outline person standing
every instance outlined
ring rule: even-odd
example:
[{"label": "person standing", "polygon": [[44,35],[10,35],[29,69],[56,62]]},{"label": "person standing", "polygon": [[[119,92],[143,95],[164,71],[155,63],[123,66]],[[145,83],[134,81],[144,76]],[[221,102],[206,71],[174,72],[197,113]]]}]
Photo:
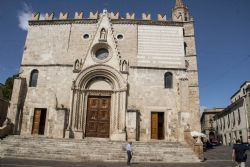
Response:
[{"label": "person standing", "polygon": [[126,149],[127,151],[127,165],[130,165],[130,162],[132,158],[132,142],[128,142]]},{"label": "person standing", "polygon": [[236,142],[237,143],[233,145],[232,159],[233,163],[234,161],[238,164],[237,165],[236,167],[245,167],[245,163],[247,158],[246,150],[248,150],[248,146],[244,144],[242,144],[240,139],[237,139]]}]

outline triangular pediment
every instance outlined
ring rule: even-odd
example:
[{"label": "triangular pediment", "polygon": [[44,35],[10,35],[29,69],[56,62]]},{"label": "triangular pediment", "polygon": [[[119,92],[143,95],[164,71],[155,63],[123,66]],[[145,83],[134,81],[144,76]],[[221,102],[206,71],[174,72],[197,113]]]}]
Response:
[{"label": "triangular pediment", "polygon": [[95,32],[90,45],[88,49],[87,55],[83,61],[83,67],[82,69],[86,68],[86,67],[95,65],[102,64],[108,65],[118,70],[120,69],[119,64],[120,61],[119,54],[115,38],[113,32],[112,28],[112,24],[110,22],[109,14],[104,10],[100,15],[99,22],[98,20],[97,27],[96,32]]}]

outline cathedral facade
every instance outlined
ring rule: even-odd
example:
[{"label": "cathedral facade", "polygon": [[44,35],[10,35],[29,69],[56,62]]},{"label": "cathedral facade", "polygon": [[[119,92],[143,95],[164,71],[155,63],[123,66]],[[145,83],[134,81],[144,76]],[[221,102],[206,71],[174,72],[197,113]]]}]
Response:
[{"label": "cathedral facade", "polygon": [[199,114],[199,95],[197,61],[194,31],[194,22],[187,7],[182,0],[176,0],[176,4],[172,11],[172,18],[168,20],[166,16],[158,14],[156,20],[152,20],[150,14],[143,13],[141,19],[136,19],[135,14],[128,13],[124,16],[105,10],[100,13],[90,13],[89,17],[85,18],[82,12],[76,12],[73,19],[68,19],[68,13],[60,13],[59,19],[54,19],[54,13],[47,13],[44,20],[39,20],[39,13],[34,13],[30,21],[21,64],[19,77],[15,81],[11,104],[8,115],[15,126],[13,133],[23,135],[41,135],[54,138],[69,138],[82,139],[87,137],[102,138],[108,138],[112,140],[138,140],[143,141],[160,140],[174,142],[184,140],[184,129],[200,131]]}]

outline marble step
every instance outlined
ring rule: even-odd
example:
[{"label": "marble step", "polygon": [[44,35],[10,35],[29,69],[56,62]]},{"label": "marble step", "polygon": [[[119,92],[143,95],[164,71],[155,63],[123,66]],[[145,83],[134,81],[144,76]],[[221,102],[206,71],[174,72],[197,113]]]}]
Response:
[{"label": "marble step", "polygon": [[[122,151],[122,146],[126,146],[126,142],[116,142],[112,141],[104,140],[99,141],[94,139],[74,140],[70,139],[52,139],[40,137],[30,137],[14,136],[10,136],[0,142],[1,145],[0,150],[0,156],[20,158],[37,159],[69,160],[74,161],[99,160],[97,161],[126,161],[126,151]],[[136,162],[199,162],[198,158],[188,146],[182,143],[156,142],[134,142],[133,145],[134,152],[133,161]]]}]

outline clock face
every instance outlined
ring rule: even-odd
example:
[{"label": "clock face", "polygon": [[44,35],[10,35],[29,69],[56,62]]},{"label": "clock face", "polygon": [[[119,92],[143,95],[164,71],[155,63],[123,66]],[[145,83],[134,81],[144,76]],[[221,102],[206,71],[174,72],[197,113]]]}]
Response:
[{"label": "clock face", "polygon": [[96,58],[100,60],[102,60],[106,59],[109,55],[109,53],[107,49],[103,48],[99,49],[98,49],[95,54]]}]

